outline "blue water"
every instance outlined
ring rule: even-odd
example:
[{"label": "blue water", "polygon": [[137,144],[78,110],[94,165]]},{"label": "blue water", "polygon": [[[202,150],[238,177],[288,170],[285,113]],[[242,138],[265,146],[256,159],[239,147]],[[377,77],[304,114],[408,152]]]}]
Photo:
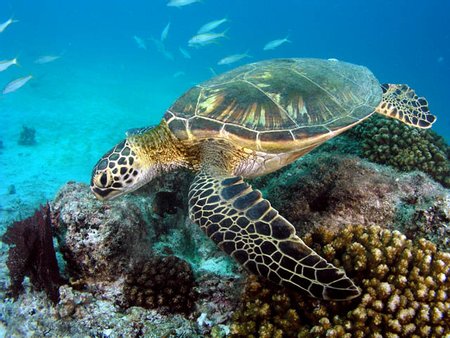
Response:
[{"label": "blue water", "polygon": [[[447,102],[450,89],[450,2],[446,0],[422,1],[364,1],[285,0],[271,1],[241,0],[207,0],[178,9],[167,7],[165,0],[119,1],[0,0],[0,23],[12,16],[19,21],[0,34],[0,60],[18,57],[21,65],[0,73],[0,88],[16,77],[32,74],[33,78],[24,88],[0,98],[0,139],[5,147],[0,151],[0,217],[5,219],[15,212],[4,210],[12,206],[35,205],[53,197],[58,188],[68,180],[89,181],[91,168],[101,154],[122,138],[128,129],[157,123],[168,106],[190,86],[242,63],[276,57],[307,57],[334,58],[368,66],[382,82],[406,83],[429,100],[432,112],[439,117],[434,129],[450,141],[450,107]],[[187,42],[205,22],[223,17],[230,19],[217,31],[227,30],[227,38],[216,44],[197,49],[187,48]],[[148,38],[158,38],[169,21],[171,25],[165,44],[174,57],[171,61],[156,50]],[[37,130],[37,145],[32,147],[18,146],[17,141],[23,124]],[[247,52],[253,57],[231,66],[218,66],[218,60],[231,54]],[[271,51],[261,50],[267,41],[288,36],[292,42]],[[59,59],[47,64],[34,64],[35,59],[44,55],[62,55]],[[139,48],[132,36],[142,37],[147,43],[147,50]],[[185,59],[178,50],[180,46],[190,52],[192,59]],[[13,183],[17,194],[8,194],[7,189]]]}]

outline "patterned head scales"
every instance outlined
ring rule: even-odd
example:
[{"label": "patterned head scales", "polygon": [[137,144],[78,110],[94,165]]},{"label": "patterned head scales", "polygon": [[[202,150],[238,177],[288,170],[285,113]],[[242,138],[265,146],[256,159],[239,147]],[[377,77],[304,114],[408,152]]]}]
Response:
[{"label": "patterned head scales", "polygon": [[140,181],[141,172],[139,168],[138,161],[136,153],[132,150],[128,141],[127,140],[123,140],[101,158],[94,167],[93,169],[91,181],[91,191],[100,199],[110,199],[118,196],[122,194],[136,189],[136,184]]}]

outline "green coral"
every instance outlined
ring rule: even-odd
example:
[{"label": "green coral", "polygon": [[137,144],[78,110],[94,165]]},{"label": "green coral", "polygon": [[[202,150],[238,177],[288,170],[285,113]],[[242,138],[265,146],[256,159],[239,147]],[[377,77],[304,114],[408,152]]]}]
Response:
[{"label": "green coral", "polygon": [[348,135],[359,140],[363,150],[361,155],[372,161],[377,163],[390,165],[402,171],[408,171],[419,170],[428,174],[446,187],[450,187],[450,148],[443,138],[432,131],[414,128],[406,125],[396,120],[390,119],[375,115],[366,121],[351,129]]},{"label": "green coral", "polygon": [[450,334],[450,302],[448,293],[450,288],[450,254],[437,250],[435,244],[423,239],[414,243],[399,232],[387,230],[377,226],[366,227],[360,226],[349,226],[335,233],[323,227],[305,236],[305,242],[335,265],[343,267],[347,273],[362,289],[362,296],[349,302],[329,302],[312,299],[250,277],[243,295],[243,306],[234,314],[231,332],[233,337],[367,337],[394,337],[413,336],[424,337],[433,336],[440,337]]}]

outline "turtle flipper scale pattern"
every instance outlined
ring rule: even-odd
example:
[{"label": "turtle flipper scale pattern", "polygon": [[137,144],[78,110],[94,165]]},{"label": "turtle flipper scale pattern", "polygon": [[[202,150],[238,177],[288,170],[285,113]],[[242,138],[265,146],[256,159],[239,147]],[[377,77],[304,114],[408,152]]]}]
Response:
[{"label": "turtle flipper scale pattern", "polygon": [[418,97],[414,90],[404,84],[383,84],[382,87],[383,92],[382,101],[376,109],[377,112],[391,118],[397,119],[408,125],[419,128],[426,129],[431,127],[436,120],[436,117],[429,111],[428,102],[424,97]]},{"label": "turtle flipper scale pattern", "polygon": [[295,228],[272,207],[268,201],[264,199],[258,190],[253,190],[250,185],[244,182],[241,177],[216,177],[206,171],[200,171],[195,178],[190,188],[189,197],[189,211],[192,221],[198,224],[207,235],[224,251],[235,259],[252,273],[260,275],[275,283],[291,288],[305,292],[314,297],[332,300],[347,300],[359,296],[360,291],[346,275],[344,271],[328,263],[304,243],[295,233]]}]

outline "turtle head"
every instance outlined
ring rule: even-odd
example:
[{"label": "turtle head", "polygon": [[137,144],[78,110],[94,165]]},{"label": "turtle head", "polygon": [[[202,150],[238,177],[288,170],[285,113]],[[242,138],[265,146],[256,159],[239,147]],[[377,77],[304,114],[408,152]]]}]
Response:
[{"label": "turtle head", "polygon": [[126,193],[134,191],[148,182],[155,176],[151,174],[153,166],[144,163],[143,159],[134,151],[131,142],[125,139],[104,155],[93,168],[90,187],[92,191],[99,200],[109,200]]}]

